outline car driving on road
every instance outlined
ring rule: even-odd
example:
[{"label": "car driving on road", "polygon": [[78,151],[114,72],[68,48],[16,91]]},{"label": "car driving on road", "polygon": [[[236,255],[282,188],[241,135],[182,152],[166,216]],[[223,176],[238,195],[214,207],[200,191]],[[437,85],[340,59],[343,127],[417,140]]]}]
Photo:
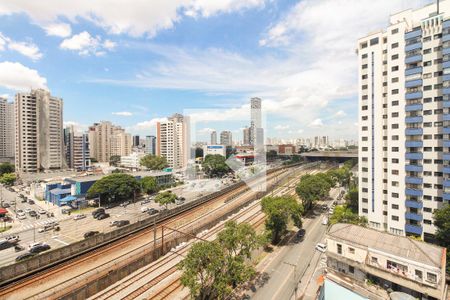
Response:
[{"label": "car driving on road", "polygon": [[85,233],[83,234],[85,235],[83,235],[85,239],[93,236],[100,233],[98,232],[100,231],[89,231]]},{"label": "car driving on road", "polygon": [[73,218],[74,220],[78,220],[86,218],[86,215],[82,214],[77,214],[79,215],[75,215]]},{"label": "car driving on road", "polygon": [[15,260],[16,261],[18,262],[21,261],[34,257],[37,254],[33,253],[24,253],[24,254],[17,256]]},{"label": "car driving on road", "polygon": [[31,248],[30,251],[30,253],[37,253],[35,254],[46,251],[50,249],[51,249],[50,245],[46,244],[42,244]]}]

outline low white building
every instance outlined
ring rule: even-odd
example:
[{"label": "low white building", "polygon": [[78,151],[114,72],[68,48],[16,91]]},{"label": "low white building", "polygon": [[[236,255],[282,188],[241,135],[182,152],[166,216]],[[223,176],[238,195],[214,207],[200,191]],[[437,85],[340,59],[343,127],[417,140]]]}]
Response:
[{"label": "low white building", "polygon": [[145,153],[143,153],[133,152],[131,155],[127,156],[122,156],[121,158],[120,165],[125,168],[136,169],[140,169],[141,167],[140,161],[145,155]]},{"label": "low white building", "polygon": [[214,155],[218,154],[223,156],[226,157],[226,146],[224,145],[205,145],[203,148],[203,156],[205,159],[206,155]]},{"label": "low white building", "polygon": [[331,226],[327,235],[327,263],[328,271],[349,280],[354,284],[363,284],[368,281],[375,283],[384,288],[406,293],[421,299],[446,299],[446,287],[445,273],[446,259],[446,249],[438,246],[372,229],[350,224],[336,224]]}]

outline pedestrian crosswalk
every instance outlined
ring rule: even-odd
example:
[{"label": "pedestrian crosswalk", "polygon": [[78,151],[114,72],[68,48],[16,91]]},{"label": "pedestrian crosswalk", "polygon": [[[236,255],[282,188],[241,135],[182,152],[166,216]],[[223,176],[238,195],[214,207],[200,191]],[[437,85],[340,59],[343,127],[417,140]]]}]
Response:
[{"label": "pedestrian crosswalk", "polygon": [[47,224],[54,222],[59,222],[65,220],[70,219],[70,216],[66,216],[62,218],[58,218],[54,217],[43,220],[36,221],[31,223],[26,223],[22,224],[21,230],[25,230],[35,228],[33,227],[38,228],[44,226]]}]

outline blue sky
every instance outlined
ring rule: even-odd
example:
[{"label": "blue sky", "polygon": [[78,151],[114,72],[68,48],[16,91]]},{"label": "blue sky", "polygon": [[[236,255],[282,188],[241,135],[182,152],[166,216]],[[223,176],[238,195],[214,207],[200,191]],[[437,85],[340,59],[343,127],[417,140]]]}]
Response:
[{"label": "blue sky", "polygon": [[51,93],[64,99],[64,121],[84,128],[96,121],[110,120],[133,133],[144,135],[153,133],[156,121],[177,112],[192,109],[209,109],[207,114],[200,114],[198,130],[205,140],[209,129],[228,129],[236,132],[236,139],[242,138],[239,130],[245,123],[232,120],[236,117],[243,121],[250,116],[248,105],[250,97],[258,96],[263,99],[268,136],[284,138],[306,137],[325,134],[338,138],[357,138],[357,85],[355,45],[356,39],[375,29],[386,26],[390,14],[411,7],[417,7],[431,1],[382,0],[378,1],[362,0],[271,0],[187,0],[119,1],[115,0],[79,1],[45,0],[37,1],[11,0],[0,3],[0,95],[8,95],[11,100],[17,91],[40,87],[49,89]]}]

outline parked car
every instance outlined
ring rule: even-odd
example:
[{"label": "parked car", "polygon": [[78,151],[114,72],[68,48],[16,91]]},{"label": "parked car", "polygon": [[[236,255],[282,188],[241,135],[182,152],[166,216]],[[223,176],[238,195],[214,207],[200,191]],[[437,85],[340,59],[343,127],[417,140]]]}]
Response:
[{"label": "parked car", "polygon": [[18,212],[17,217],[19,220],[23,220],[27,218],[26,217],[25,213],[19,213]]},{"label": "parked car", "polygon": [[29,244],[29,247],[30,249],[38,245],[42,245],[46,243],[43,242],[36,242]]},{"label": "parked car", "polygon": [[29,213],[31,210],[32,212],[32,209],[28,207],[23,210],[27,213]]},{"label": "parked car", "polygon": [[45,226],[38,229],[39,234],[40,233],[44,233],[43,232],[49,231],[56,228],[56,225],[52,224],[45,224],[47,225],[43,225]]},{"label": "parked car", "polygon": [[34,200],[30,199],[28,199],[28,204],[32,205],[35,204]]},{"label": "parked car", "polygon": [[327,247],[326,245],[322,243],[318,243],[315,248],[317,250],[323,253],[326,252]]},{"label": "parked car", "polygon": [[84,237],[85,239],[93,236],[99,233],[99,231],[89,231],[85,233],[84,232]]},{"label": "parked car", "polygon": [[104,213],[99,215],[95,218],[98,220],[102,220],[107,218],[111,216],[110,215],[106,213]]},{"label": "parked car", "polygon": [[130,224],[130,221],[128,220],[121,220],[114,226],[118,227],[122,227]]},{"label": "parked car", "polygon": [[24,254],[17,256],[15,260],[17,262],[22,261],[33,257],[37,254],[33,253],[24,253]]},{"label": "parked car", "polygon": [[149,207],[141,207],[141,212],[145,213],[145,212],[149,211]]},{"label": "parked car", "polygon": [[30,251],[30,253],[37,253],[35,254],[46,251],[50,249],[51,249],[50,245],[46,244],[42,244],[31,248]]},{"label": "parked car", "polygon": [[21,199],[21,203],[26,203],[27,201],[27,199],[25,197]]},{"label": "parked car", "polygon": [[18,214],[24,213],[25,212],[21,209],[19,209],[15,212]]},{"label": "parked car", "polygon": [[38,210],[38,213],[41,214],[46,214],[47,212],[47,211],[41,208],[41,209]]},{"label": "parked car", "polygon": [[68,207],[64,208],[61,209],[62,214],[69,214],[72,210],[72,208]]},{"label": "parked car", "polygon": [[75,215],[73,219],[75,220],[79,220],[87,217],[85,216],[87,215],[81,214],[77,214],[79,215]]},{"label": "parked car", "polygon": [[322,220],[322,225],[328,225],[328,218],[326,217],[325,216]]},{"label": "parked car", "polygon": [[151,199],[149,198],[144,200],[143,200],[139,203],[142,205],[147,204],[151,202]]},{"label": "parked car", "polygon": [[32,210],[29,212],[29,215],[32,217],[36,217],[37,215],[36,211]]},{"label": "parked car", "polygon": [[159,211],[157,209],[151,208],[148,210],[148,214],[150,215],[154,215],[159,213]]},{"label": "parked car", "polygon": [[124,207],[130,204],[130,201],[126,201],[122,203],[119,205],[122,207]]},{"label": "parked car", "polygon": [[10,205],[8,202],[2,202],[2,206],[3,208],[7,208],[11,206]]}]

